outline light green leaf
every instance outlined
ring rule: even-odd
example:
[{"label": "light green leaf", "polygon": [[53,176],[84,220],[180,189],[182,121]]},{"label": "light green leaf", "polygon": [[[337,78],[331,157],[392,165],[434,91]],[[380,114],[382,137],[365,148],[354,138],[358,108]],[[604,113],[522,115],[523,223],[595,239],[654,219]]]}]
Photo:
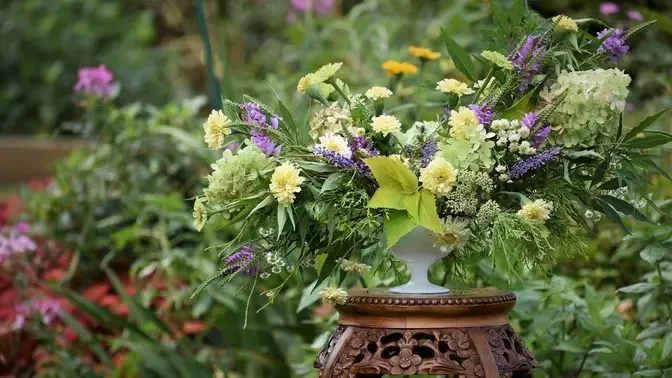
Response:
[{"label": "light green leaf", "polygon": [[253,208],[247,216],[248,219],[252,214],[261,209],[267,206],[273,202],[273,198],[270,194],[268,196]]},{"label": "light green leaf", "polygon": [[416,192],[411,195],[405,196],[404,201],[404,207],[407,211],[409,215],[417,225],[420,223],[420,216],[419,212],[421,196],[420,192]]},{"label": "light green leaf", "polygon": [[279,203],[277,211],[278,234],[278,240],[284,228],[287,218],[287,214],[286,210],[287,210],[285,206]]},{"label": "light green leaf", "polygon": [[338,182],[344,174],[343,172],[335,172],[331,174],[325,179],[325,180],[320,190],[320,194],[337,188],[338,186]]},{"label": "light green leaf", "polygon": [[405,204],[405,199],[407,196],[398,187],[394,186],[385,186],[379,188],[374,194],[369,202],[368,207],[375,208],[381,208],[396,209],[401,210],[406,209]]},{"label": "light green leaf", "polygon": [[509,29],[508,19],[507,16],[502,9],[497,0],[490,0],[490,7],[493,13],[493,17],[495,22],[500,28],[504,33],[508,33]]},{"label": "light green leaf", "polygon": [[659,245],[649,245],[643,249],[639,254],[641,258],[650,264],[654,265],[660,261],[665,257],[666,253],[666,249]]},{"label": "light green leaf", "polygon": [[437,233],[441,233],[442,229],[440,221],[437,213],[435,196],[425,188],[420,193],[420,199],[418,209],[419,220],[418,224],[428,229]]},{"label": "light green leaf", "polygon": [[417,178],[413,172],[401,162],[395,159],[388,157],[380,156],[363,160],[371,170],[380,187],[396,187],[406,194],[410,194],[417,191],[418,187]]},{"label": "light green leaf", "polygon": [[672,334],[667,334],[664,340],[664,341],[661,353],[661,361],[668,362],[668,361],[672,355]]},{"label": "light green leaf", "polygon": [[617,290],[618,292],[627,293],[634,293],[639,294],[652,291],[657,287],[653,284],[649,283],[645,283],[641,282],[643,283],[638,283],[621,288]]},{"label": "light green leaf", "polygon": [[388,212],[388,216],[384,221],[384,226],[386,234],[387,246],[388,249],[395,245],[401,238],[416,227],[416,225],[406,211],[398,210],[391,210]]},{"label": "light green leaf", "polygon": [[511,23],[514,28],[519,26],[523,17],[526,12],[526,0],[515,0],[513,7],[511,11]]},{"label": "light green leaf", "polygon": [[449,36],[445,29],[442,29],[441,35],[446,45],[448,51],[457,69],[464,74],[467,78],[473,82],[477,82],[477,78],[475,73],[475,69],[469,53]]},{"label": "light green leaf", "polygon": [[530,101],[533,96],[536,92],[538,88],[534,88],[527,93],[519,100],[513,105],[502,113],[502,118],[513,120],[522,118],[526,113],[532,111],[534,108],[534,104],[531,104]]}]

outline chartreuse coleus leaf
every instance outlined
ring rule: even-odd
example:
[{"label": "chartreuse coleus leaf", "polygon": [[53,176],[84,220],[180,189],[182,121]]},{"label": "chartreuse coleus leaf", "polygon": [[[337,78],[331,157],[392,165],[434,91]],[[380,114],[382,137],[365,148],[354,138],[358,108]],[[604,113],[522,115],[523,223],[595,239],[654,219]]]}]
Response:
[{"label": "chartreuse coleus leaf", "polygon": [[387,248],[393,246],[403,236],[417,226],[421,226],[437,233],[441,232],[440,221],[437,212],[434,194],[425,189],[419,190],[416,176],[411,170],[398,160],[387,157],[376,157],[365,160],[380,187],[369,202],[368,207],[391,209],[388,213],[388,217],[384,223],[387,236]]}]

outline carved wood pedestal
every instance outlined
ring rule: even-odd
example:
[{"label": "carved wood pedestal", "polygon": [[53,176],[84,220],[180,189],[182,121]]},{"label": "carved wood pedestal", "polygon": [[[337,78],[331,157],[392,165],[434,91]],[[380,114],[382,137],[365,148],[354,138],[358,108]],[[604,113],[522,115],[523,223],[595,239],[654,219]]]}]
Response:
[{"label": "carved wood pedestal", "polygon": [[447,294],[415,295],[392,294],[385,289],[353,289],[345,305],[337,306],[339,314],[339,326],[318,356],[313,366],[319,369],[319,378],[378,378],[384,375],[442,375],[469,378],[510,378],[531,376],[530,370],[538,365],[509,324],[507,314],[514,307],[516,299],[514,294],[492,289],[478,289],[454,290]]}]

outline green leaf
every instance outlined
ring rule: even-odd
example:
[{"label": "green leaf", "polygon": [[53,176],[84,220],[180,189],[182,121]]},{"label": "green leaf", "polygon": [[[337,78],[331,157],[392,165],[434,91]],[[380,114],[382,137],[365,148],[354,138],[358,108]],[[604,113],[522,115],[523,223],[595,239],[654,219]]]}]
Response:
[{"label": "green leaf", "polygon": [[594,199],[593,204],[595,209],[603,213],[611,220],[619,226],[622,230],[628,234],[632,234],[628,229],[623,222],[621,218],[612,206],[608,203],[603,200],[599,199]]},{"label": "green leaf", "polygon": [[269,205],[273,202],[274,202],[274,198],[270,195],[267,196],[251,210],[247,217],[248,218],[257,211]]},{"label": "green leaf", "polygon": [[300,313],[304,309],[308,307],[317,302],[318,298],[319,292],[325,289],[328,285],[328,281],[324,280],[318,287],[316,287],[317,281],[315,281],[310,285],[303,289],[301,298],[296,313]]},{"label": "green leaf", "polygon": [[281,235],[285,225],[287,218],[287,209],[285,205],[281,204],[279,204],[277,210],[277,215],[278,235],[278,239],[279,239]]},{"label": "green leaf", "polygon": [[384,226],[386,234],[387,250],[393,246],[405,235],[416,227],[416,225],[406,211],[396,210],[389,210],[387,219],[384,219]]},{"label": "green leaf", "polygon": [[368,204],[368,207],[375,208],[381,208],[396,209],[401,210],[406,209],[405,200],[408,196],[402,192],[401,192],[399,188],[394,186],[384,186],[386,187],[381,187],[376,191],[371,199]]},{"label": "green leaf", "polygon": [[420,192],[416,192],[411,195],[407,195],[404,199],[404,207],[410,216],[416,224],[420,224],[420,216],[419,212],[421,196]]},{"label": "green leaf", "polygon": [[641,258],[650,264],[654,265],[659,262],[662,261],[666,254],[666,249],[659,245],[648,245],[639,254]]},{"label": "green leaf", "polygon": [[112,368],[114,365],[111,359],[105,350],[101,346],[96,338],[94,338],[90,332],[76,319],[66,311],[60,313],[60,317],[66,325],[73,329],[78,335],[82,343],[90,348],[93,352],[108,368]]},{"label": "green leaf", "polygon": [[388,157],[380,156],[363,160],[371,170],[380,187],[396,187],[406,194],[410,194],[418,190],[418,185],[417,178],[413,172],[401,162],[395,159]]},{"label": "green leaf", "polygon": [[442,227],[437,213],[435,196],[425,188],[420,193],[421,197],[419,202],[419,206],[418,210],[419,220],[418,224],[436,233],[442,233]]},{"label": "green leaf", "polygon": [[446,45],[448,51],[457,69],[464,74],[467,78],[473,82],[477,82],[477,78],[475,74],[475,68],[468,52],[451,38],[448,35],[446,30],[442,28],[442,37]]},{"label": "green leaf", "polygon": [[339,180],[344,176],[344,172],[335,172],[331,174],[325,179],[325,180],[320,190],[320,194],[337,188]]},{"label": "green leaf", "polygon": [[625,144],[626,147],[637,149],[646,149],[655,147],[666,144],[672,141],[672,137],[665,135],[649,135],[640,138],[636,138]]},{"label": "green leaf", "polygon": [[656,324],[658,325],[653,325],[644,330],[637,335],[636,340],[640,341],[666,334],[672,331],[672,326],[665,324]]},{"label": "green leaf", "polygon": [[608,156],[596,169],[591,181],[590,186],[591,188],[597,184],[598,183],[602,181],[606,174],[611,162],[611,156]]},{"label": "green leaf", "polygon": [[508,20],[506,15],[503,11],[497,0],[490,0],[490,7],[493,13],[493,18],[501,30],[505,33],[509,33],[509,27]]},{"label": "green leaf", "polygon": [[663,345],[660,357],[661,361],[668,362],[668,360],[672,355],[672,333],[666,335],[664,339]]},{"label": "green leaf", "polygon": [[608,195],[600,195],[599,197],[603,200],[611,205],[615,209],[623,214],[627,216],[632,216],[641,221],[647,222],[653,224],[657,224],[652,221],[633,206],[627,202],[618,198]]},{"label": "green leaf", "polygon": [[649,283],[638,283],[617,289],[618,292],[627,293],[632,293],[639,294],[649,292],[656,289],[656,285]]},{"label": "green leaf", "polygon": [[600,190],[614,190],[627,186],[627,182],[619,177],[615,177],[601,184],[599,187]]},{"label": "green leaf", "polygon": [[665,177],[672,182],[672,178],[668,172],[664,170],[659,166],[653,160],[649,159],[641,159],[632,159],[632,163],[640,167],[648,170],[648,172],[657,172]]},{"label": "green leaf", "polygon": [[520,26],[524,13],[526,9],[526,0],[515,0],[513,7],[511,11],[511,23],[514,28]]},{"label": "green leaf", "polygon": [[502,113],[502,118],[513,120],[522,118],[526,113],[532,111],[535,105],[529,102],[537,91],[538,86],[527,93],[513,105]]}]

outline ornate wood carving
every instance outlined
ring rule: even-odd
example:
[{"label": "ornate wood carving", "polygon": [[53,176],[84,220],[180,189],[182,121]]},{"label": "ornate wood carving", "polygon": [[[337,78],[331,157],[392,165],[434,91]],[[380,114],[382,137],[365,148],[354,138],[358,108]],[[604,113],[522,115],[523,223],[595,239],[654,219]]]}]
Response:
[{"label": "ornate wood carving", "polygon": [[[320,370],[319,378],[366,378],[381,377],[385,374],[396,375],[425,375],[432,374],[456,376],[462,378],[507,378],[526,377],[537,364],[518,336],[507,323],[506,314],[512,306],[501,306],[502,302],[516,302],[513,294],[494,291],[472,291],[465,295],[459,295],[402,297],[378,291],[360,291],[352,292],[347,304],[338,308],[341,314],[348,313],[350,323],[340,325],[317,357],[314,366]],[[429,312],[439,316],[443,319],[441,326],[436,328],[423,328],[410,326],[427,318]],[[390,324],[399,324],[399,318],[406,319],[401,327]],[[505,319],[497,324],[493,324],[493,319]],[[352,324],[352,319],[361,321],[364,326],[357,322]],[[418,306],[417,311],[412,311],[412,306]],[[393,315],[396,320],[388,320]]]}]

